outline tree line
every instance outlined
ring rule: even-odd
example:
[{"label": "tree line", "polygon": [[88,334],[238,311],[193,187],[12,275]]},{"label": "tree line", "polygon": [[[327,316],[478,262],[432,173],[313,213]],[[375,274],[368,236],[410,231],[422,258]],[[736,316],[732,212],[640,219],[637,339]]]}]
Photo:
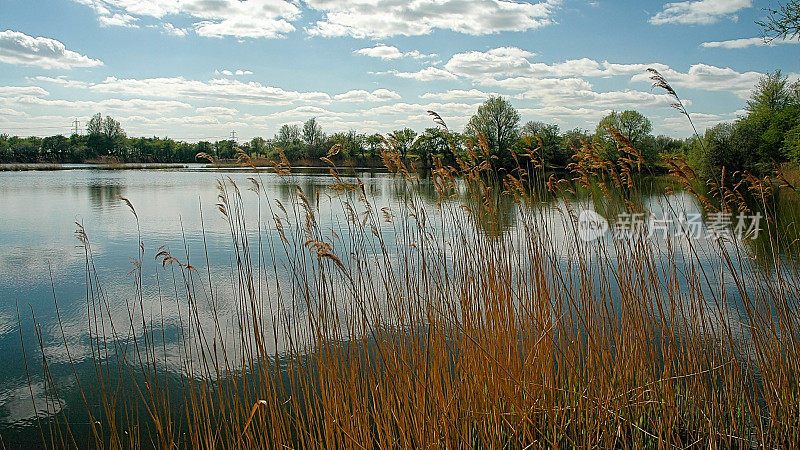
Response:
[{"label": "tree line", "polygon": [[783,162],[800,162],[800,82],[790,83],[787,77],[777,71],[763,77],[753,91],[744,114],[735,121],[718,124],[699,135],[684,139],[652,135],[652,121],[636,110],[614,111],[602,118],[593,130],[575,129],[562,131],[558,125],[532,121],[522,124],[518,111],[503,97],[491,97],[482,104],[462,132],[450,131],[439,126],[429,127],[419,133],[409,128],[398,129],[384,135],[360,133],[354,130],[327,134],[314,117],[301,124],[284,124],[270,140],[259,137],[238,144],[232,140],[204,141],[191,143],[156,137],[129,138],[117,120],[97,114],[89,121],[85,134],[59,135],[42,138],[0,135],[0,162],[82,162],[111,159],[122,162],[195,162],[197,154],[202,152],[222,160],[236,158],[238,152],[244,152],[255,158],[276,158],[281,150],[290,161],[316,162],[336,146],[338,159],[368,165],[381,165],[381,148],[391,145],[404,160],[422,167],[431,166],[436,159],[452,165],[472,147],[482,143],[491,153],[491,158],[498,167],[515,165],[515,155],[528,154],[532,149],[547,169],[565,169],[581,146],[590,145],[607,161],[617,161],[618,155],[617,131],[640,152],[646,169],[656,171],[663,169],[663,155],[684,157],[701,175],[710,175],[725,165],[730,171],[745,170],[762,173]]}]

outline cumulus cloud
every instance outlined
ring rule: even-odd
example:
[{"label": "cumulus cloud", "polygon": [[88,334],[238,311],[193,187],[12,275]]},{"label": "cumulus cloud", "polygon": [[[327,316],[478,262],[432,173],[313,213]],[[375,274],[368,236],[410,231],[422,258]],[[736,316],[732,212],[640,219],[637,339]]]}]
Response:
[{"label": "cumulus cloud", "polygon": [[86,88],[90,84],[82,81],[72,80],[63,75],[57,77],[37,76],[27,78],[30,80],[43,82],[56,84],[64,87],[71,88]]},{"label": "cumulus cloud", "polygon": [[[658,94],[635,90],[626,89],[619,91],[596,92],[592,90],[565,91],[544,93],[537,91],[529,91],[523,94],[521,98],[540,98],[547,106],[570,105],[579,105],[594,108],[610,108],[614,109],[629,108],[659,107],[669,107],[675,100],[667,94]],[[688,106],[692,102],[685,99],[684,104]]]},{"label": "cumulus cloud", "polygon": [[444,92],[422,94],[420,97],[424,99],[441,100],[449,101],[456,100],[484,100],[494,96],[499,96],[500,94],[492,92],[485,92],[477,89],[461,90],[455,89],[457,90],[448,90]]},{"label": "cumulus cloud", "polygon": [[398,2],[394,0],[307,0],[307,6],[322,12],[323,18],[306,30],[309,34],[329,37],[346,35],[361,38],[381,38],[398,35],[412,36],[429,34],[435,29],[449,30],[472,35],[490,34],[505,31],[523,31],[538,28],[551,23],[551,17],[562,0],[549,0],[533,3],[508,0],[419,0],[412,2]]},{"label": "cumulus cloud", "polygon": [[557,105],[550,106],[539,108],[523,108],[519,110],[523,114],[528,114],[544,116],[572,117],[595,118],[599,119],[613,110],[608,109],[602,110],[581,107],[573,108]]},{"label": "cumulus cloud", "polygon": [[522,73],[530,67],[532,63],[527,59],[536,55],[532,52],[514,47],[500,47],[483,52],[479,51],[472,51],[454,54],[445,65],[446,69],[453,73],[467,77],[494,76]]},{"label": "cumulus cloud", "polygon": [[[101,24],[108,26],[130,26],[142,17],[161,19],[165,16],[183,14],[194,19],[191,27],[199,35],[212,37],[271,38],[281,37],[296,29],[292,23],[300,17],[301,11],[299,6],[294,2],[286,0],[249,0],[245,1],[233,0],[186,0],[178,1],[156,0],[73,0],[91,7],[96,13]],[[184,35],[186,30],[179,29],[170,23],[164,21],[163,30],[171,34]]]},{"label": "cumulus cloud", "polygon": [[234,76],[241,76],[252,75],[253,73],[252,71],[243,69],[229,70],[231,69],[218,69],[213,72],[217,75],[223,75],[231,77]]},{"label": "cumulus cloud", "polygon": [[454,74],[473,79],[497,78],[503,76],[565,77],[574,76],[613,76],[643,72],[647,67],[666,68],[664,64],[616,64],[605,61],[601,62],[587,58],[583,58],[551,63],[532,62],[528,59],[535,56],[535,53],[515,47],[500,47],[483,52],[479,51],[464,52],[453,55],[445,65],[445,69]]},{"label": "cumulus cloud", "polygon": [[121,112],[138,111],[161,116],[166,113],[179,109],[191,108],[191,105],[184,102],[172,100],[156,100],[136,98],[130,99],[120,99],[114,98],[99,100],[78,100],[48,99],[49,92],[37,86],[1,86],[0,91],[0,105],[16,108],[36,107],[49,108],[54,108],[59,111],[66,110],[88,112],[104,111]]},{"label": "cumulus cloud", "polygon": [[226,107],[216,106],[209,107],[200,107],[196,108],[196,112],[202,115],[223,116],[231,116],[236,114],[239,112],[235,109]]},{"label": "cumulus cloud", "polygon": [[17,31],[7,30],[0,32],[0,62],[10,64],[16,64],[36,66],[46,69],[69,69],[79,67],[93,67],[103,65],[100,61],[67,49],[64,44],[57,40],[43,37],[33,37]]},{"label": "cumulus cloud", "polygon": [[207,81],[191,80],[182,77],[137,79],[120,79],[113,77],[108,77],[102,82],[91,85],[90,89],[97,92],[134,96],[169,98],[189,98],[228,103],[243,103],[263,105],[284,105],[296,102],[306,102],[329,103],[331,99],[327,93],[311,91],[307,92],[289,91],[281,88],[263,85],[257,82],[244,82],[234,79],[218,78]]},{"label": "cumulus cloud", "polygon": [[380,43],[372,47],[368,47],[360,49],[354,51],[354,53],[384,60],[393,60],[408,57],[418,59],[437,57],[437,54],[425,54],[415,50],[404,52],[400,51],[397,47],[385,45],[385,44]]},{"label": "cumulus cloud", "polygon": [[342,102],[375,102],[395,100],[402,98],[397,92],[385,89],[377,89],[369,93],[367,90],[353,90],[343,93],[335,95],[334,100]]},{"label": "cumulus cloud", "polygon": [[171,23],[165,22],[159,25],[150,25],[147,27],[154,28],[160,30],[164,34],[182,37],[187,35],[188,31],[187,29],[177,27]]},{"label": "cumulus cloud", "polygon": [[[654,63],[646,64],[619,64],[583,58],[551,63],[530,62],[530,58],[537,56],[532,52],[514,47],[502,47],[485,51],[471,51],[456,54],[444,65],[448,72],[471,80],[480,85],[520,92],[513,97],[522,100],[534,100],[545,107],[564,105],[576,105],[598,111],[603,111],[609,108],[630,108],[667,107],[674,101],[666,94],[627,89],[598,92],[585,77],[601,77],[605,78],[643,74],[649,66],[661,70],[668,70],[669,66]],[[440,97],[446,98],[454,93]]]},{"label": "cumulus cloud", "polygon": [[415,72],[402,72],[395,70],[377,73],[380,74],[392,74],[401,78],[412,79],[420,81],[449,80],[454,80],[458,77],[452,73],[443,69],[431,66],[432,67],[427,67]]},{"label": "cumulus cloud", "polygon": [[764,46],[774,46],[778,44],[799,44],[800,40],[794,39],[776,39],[769,41],[761,37],[755,37],[751,38],[745,38],[721,41],[702,42],[701,46],[707,48],[714,48],[737,49],[745,48],[755,46],[763,47]]},{"label": "cumulus cloud", "polygon": [[106,27],[115,26],[125,27],[132,28],[138,28],[138,25],[136,23],[139,19],[128,14],[113,14],[109,16],[100,16],[98,19],[101,25]]},{"label": "cumulus cloud", "polygon": [[[506,89],[522,92],[514,97],[525,100],[536,100],[546,106],[569,105],[579,105],[583,107],[600,108],[637,108],[661,106],[667,107],[675,101],[667,95],[628,89],[602,92],[595,91],[591,83],[581,78],[552,78],[515,77],[497,80],[491,79],[484,80],[483,84],[502,87]],[[690,100],[686,100],[685,104],[690,104]]]},{"label": "cumulus cloud", "polygon": [[728,17],[737,20],[736,13],[741,10],[752,6],[753,0],[699,0],[695,1],[684,1],[680,2],[666,3],[661,11],[649,19],[649,23],[657,25],[668,24],[709,24],[717,22],[722,18]]},{"label": "cumulus cloud", "polygon": [[[705,64],[696,64],[691,66],[687,72],[681,72],[670,68],[660,69],[661,74],[667,79],[672,86],[711,91],[729,91],[743,98],[748,98],[751,91],[763,74],[753,71],[741,73],[729,67],[723,68]],[[649,75],[644,73],[632,76],[632,81],[650,82]]]},{"label": "cumulus cloud", "polygon": [[32,96],[41,97],[49,95],[49,92],[42,88],[37,86],[0,86],[0,98],[17,98],[27,96]]},{"label": "cumulus cloud", "polygon": [[309,105],[305,105],[277,112],[260,117],[252,116],[248,116],[248,118],[257,121],[265,119],[287,121],[302,121],[314,116],[317,120],[331,119],[337,119],[349,117],[353,117],[354,113],[348,113],[334,112],[321,107]]}]

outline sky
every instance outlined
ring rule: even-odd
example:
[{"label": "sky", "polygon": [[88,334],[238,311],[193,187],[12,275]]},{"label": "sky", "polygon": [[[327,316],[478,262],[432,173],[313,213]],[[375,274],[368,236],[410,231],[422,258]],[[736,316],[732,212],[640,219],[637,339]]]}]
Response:
[{"label": "sky", "polygon": [[532,120],[558,124],[562,130],[577,128],[593,130],[600,119],[613,110],[637,109],[651,119],[654,133],[686,138],[691,132],[686,120],[669,106],[674,101],[662,91],[652,89],[645,69],[657,68],[679,93],[700,130],[742,114],[751,90],[763,74],[780,69],[793,80],[800,74],[800,47],[797,40],[765,42],[756,23],[777,0],[709,0],[666,2],[643,0],[139,0],[0,0],[0,134],[41,136],[73,133],[76,119],[81,133],[92,114],[112,115],[131,136],[157,136],[189,141],[228,139],[247,140],[255,136],[272,137],[283,123],[300,123],[314,116],[327,133],[350,130],[386,133],[406,126],[419,131],[435,125],[426,111],[437,111],[451,128],[460,131],[484,100],[492,95],[502,95],[518,109],[523,123]]}]

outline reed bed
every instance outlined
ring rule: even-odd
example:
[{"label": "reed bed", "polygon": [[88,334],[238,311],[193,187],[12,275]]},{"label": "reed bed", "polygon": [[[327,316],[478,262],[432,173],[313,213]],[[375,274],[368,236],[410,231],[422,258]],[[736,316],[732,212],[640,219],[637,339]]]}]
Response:
[{"label": "reed bed", "polygon": [[[267,197],[262,176],[279,176],[293,183],[294,177],[285,158],[274,165],[275,175],[255,174],[247,187],[220,178],[218,211],[229,223],[232,298],[221,299],[206,255],[161,248],[146,255],[144,243],[132,261],[136,288],[126,300],[128,320],[115,319],[94,264],[90,237],[79,224],[77,234],[86,256],[86,303],[93,377],[73,380],[90,418],[86,424],[73,424],[55,404],[60,386],[48,373],[48,359],[42,355],[40,368],[54,413],[39,418],[40,438],[48,447],[159,448],[473,448],[602,447],[606,448],[785,447],[800,443],[800,401],[797,306],[800,277],[793,259],[798,244],[768,219],[760,242],[768,250],[753,258],[753,249],[736,240],[718,239],[702,242],[680,236],[652,239],[642,230],[623,240],[582,241],[577,230],[578,212],[588,205],[608,216],[648,211],[636,192],[647,179],[637,172],[639,154],[618,132],[619,162],[602,161],[592,143],[585,142],[565,179],[543,172],[534,143],[513,172],[497,172],[486,142],[469,149],[456,167],[435,166],[429,178],[420,179],[385,141],[382,156],[406,196],[393,207],[376,207],[360,179],[341,177],[332,161],[337,149],[324,159],[336,181],[326,201],[296,186],[295,200],[286,204]],[[703,188],[684,161],[670,159],[672,184],[683,185],[705,212],[768,210],[777,182],[739,173]],[[169,328],[144,305],[142,288],[145,265],[155,265],[160,300],[181,310],[179,329]],[[317,219],[320,200],[337,206],[342,221],[337,229],[322,228]],[[243,196],[258,196],[258,211],[245,211]],[[258,230],[248,229],[246,214],[258,215]],[[225,302],[236,305],[230,317],[217,308]],[[425,207],[421,196],[436,199],[436,207]],[[513,227],[504,226],[509,213],[517,220]],[[137,224],[135,205],[127,203]]]}]

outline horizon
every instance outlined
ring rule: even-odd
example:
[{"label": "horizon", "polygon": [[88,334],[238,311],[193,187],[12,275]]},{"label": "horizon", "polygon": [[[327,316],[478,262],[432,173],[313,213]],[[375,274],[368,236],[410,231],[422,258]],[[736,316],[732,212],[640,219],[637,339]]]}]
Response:
[{"label": "horizon", "polygon": [[670,107],[671,97],[651,88],[645,68],[656,67],[681,95],[700,131],[717,123],[735,120],[743,111],[752,88],[762,75],[779,69],[793,81],[800,72],[797,39],[764,44],[757,21],[763,17],[765,4],[748,0],[715,0],[664,2],[575,1],[550,0],[530,3],[498,0],[426,1],[404,6],[385,0],[369,2],[256,0],[230,1],[39,0],[4,4],[0,31],[0,133],[27,136],[71,135],[76,118],[83,133],[89,118],[96,113],[115,117],[130,136],[160,136],[188,142],[227,140],[233,131],[240,140],[272,137],[283,123],[296,124],[315,116],[326,133],[350,130],[385,133],[407,127],[419,130],[435,126],[426,110],[437,111],[451,128],[459,131],[488,95],[502,95],[519,110],[523,123],[531,120],[557,124],[564,131],[575,128],[593,130],[599,119],[613,110],[636,109],[652,120],[654,134],[683,138],[691,135],[688,123]]}]

